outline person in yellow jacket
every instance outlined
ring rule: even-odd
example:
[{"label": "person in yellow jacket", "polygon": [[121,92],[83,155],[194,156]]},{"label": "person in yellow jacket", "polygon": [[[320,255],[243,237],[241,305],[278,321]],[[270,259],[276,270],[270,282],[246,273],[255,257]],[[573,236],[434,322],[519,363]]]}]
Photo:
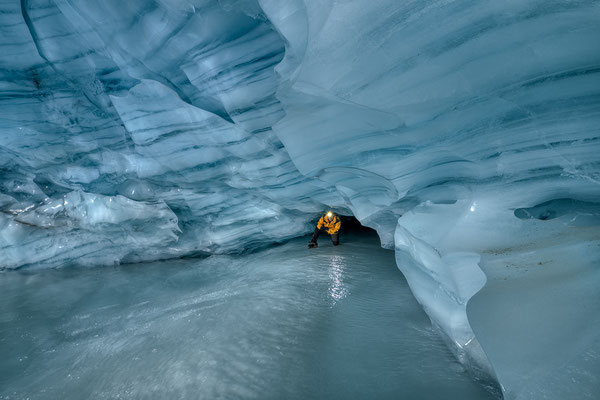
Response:
[{"label": "person in yellow jacket", "polygon": [[341,222],[338,216],[333,213],[334,212],[329,211],[324,215],[320,218],[315,229],[311,240],[309,243],[308,247],[313,248],[318,247],[317,239],[321,232],[322,231],[327,231],[327,233],[331,235],[331,239],[334,246],[337,246],[339,243],[339,233],[341,226]]}]

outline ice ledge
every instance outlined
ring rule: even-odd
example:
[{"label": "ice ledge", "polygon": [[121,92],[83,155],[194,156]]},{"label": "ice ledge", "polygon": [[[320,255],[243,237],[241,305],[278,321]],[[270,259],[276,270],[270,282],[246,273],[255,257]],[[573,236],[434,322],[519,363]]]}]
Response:
[{"label": "ice ledge", "polygon": [[2,269],[57,267],[67,265],[109,265],[155,259],[165,255],[165,249],[177,242],[180,232],[177,216],[173,212],[163,201],[135,201],[123,196],[107,196],[75,190],[66,194],[57,200],[49,198],[37,205],[31,205],[23,208],[12,198],[13,206],[4,213],[0,213],[0,250],[3,256]]},{"label": "ice ledge", "polygon": [[492,366],[480,345],[470,325],[466,310],[468,300],[485,285],[486,279],[485,275],[478,266],[480,255],[472,252],[454,252],[441,255],[434,247],[410,233],[403,225],[400,217],[395,233],[395,248],[397,265],[405,276],[414,295],[431,319],[432,323],[449,342],[449,346],[459,360],[474,374],[476,378],[491,386],[497,380]]}]

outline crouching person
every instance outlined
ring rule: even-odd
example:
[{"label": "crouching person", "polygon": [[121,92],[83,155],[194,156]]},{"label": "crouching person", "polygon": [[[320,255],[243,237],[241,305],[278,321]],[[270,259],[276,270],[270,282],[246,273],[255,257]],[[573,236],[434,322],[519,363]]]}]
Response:
[{"label": "crouching person", "polygon": [[338,216],[333,213],[334,212],[329,211],[324,215],[320,218],[315,229],[311,240],[309,243],[308,248],[314,248],[318,247],[317,241],[319,236],[322,231],[326,231],[331,237],[332,242],[335,247],[339,244],[339,233],[341,226],[341,222]]}]

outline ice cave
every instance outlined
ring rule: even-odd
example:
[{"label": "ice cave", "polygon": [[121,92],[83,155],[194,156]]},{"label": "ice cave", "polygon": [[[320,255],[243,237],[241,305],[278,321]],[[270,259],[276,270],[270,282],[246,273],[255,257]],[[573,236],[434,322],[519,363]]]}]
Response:
[{"label": "ice cave", "polygon": [[[600,0],[0,0],[0,399],[252,399],[559,400],[600,399]],[[321,233],[318,248],[306,248],[329,210],[341,227]]]}]

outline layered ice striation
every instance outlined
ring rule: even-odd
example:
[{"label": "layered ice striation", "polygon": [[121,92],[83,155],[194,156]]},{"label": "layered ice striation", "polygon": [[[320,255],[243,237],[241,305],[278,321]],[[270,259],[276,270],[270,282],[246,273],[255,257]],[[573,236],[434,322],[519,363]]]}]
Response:
[{"label": "layered ice striation", "polygon": [[[288,2],[295,12],[275,12],[272,20],[294,48],[276,69],[289,78],[277,93],[287,113],[274,127],[300,172],[334,185],[356,217],[379,232],[383,246],[395,246],[397,261],[415,295],[462,361],[472,366],[476,376],[497,378],[507,398],[564,398],[565,393],[591,398],[600,390],[599,325],[600,298],[591,290],[582,309],[582,281],[598,283],[600,190],[598,126],[600,119],[600,44],[600,3],[478,2],[386,2],[351,2],[327,6],[316,2]],[[505,271],[515,265],[525,270],[539,262],[562,269],[563,291],[548,283],[544,273],[529,281],[542,299],[554,297],[553,312],[545,312],[547,301],[528,305],[528,291],[515,292]],[[480,295],[485,309],[503,308],[502,319],[483,311],[472,318],[467,312],[468,300],[486,284],[486,275],[506,281],[492,297],[485,289]],[[298,14],[306,16],[303,34],[283,26],[299,19]],[[567,253],[555,250],[568,237],[575,238]],[[499,327],[514,327],[523,340],[517,338]],[[552,332],[561,320],[569,323],[560,333]],[[523,319],[539,322],[541,316],[545,325],[521,324]],[[577,373],[559,373],[568,363]],[[560,221],[549,222],[549,216],[561,214]],[[563,351],[547,356],[548,350],[560,347]],[[545,251],[561,256],[536,256]],[[482,328],[473,332],[472,321]],[[490,254],[504,255],[492,260]],[[555,390],[563,384],[568,390]]]},{"label": "layered ice striation", "polygon": [[[241,251],[308,232],[310,219],[328,203],[342,203],[337,192],[300,174],[270,127],[285,114],[275,95],[278,82],[273,68],[284,57],[284,41],[263,16],[257,4],[196,3],[104,2],[100,3],[32,1],[5,2],[1,16],[4,57],[0,61],[3,90],[1,113],[2,223],[1,250],[15,257],[3,257],[2,268],[85,263],[80,255],[112,253],[110,257],[95,258],[96,263],[132,262],[193,254]],[[81,192],[87,208],[92,208],[88,198],[126,196],[129,202],[117,201],[108,211],[123,215],[132,213],[132,209],[147,207],[145,226],[141,231],[139,217],[121,218],[107,230],[88,215],[54,214],[66,222],[54,225],[28,217],[27,227],[22,227],[22,212],[54,218],[46,212],[48,206]],[[145,231],[171,232],[148,242]],[[119,229],[135,247],[118,240],[113,231]],[[14,234],[28,235],[27,248]],[[163,222],[164,207],[171,213],[171,218]],[[72,240],[57,240],[69,234]],[[116,241],[121,251],[112,251]],[[44,252],[29,251],[43,246]]]},{"label": "layered ice striation", "polygon": [[[596,1],[343,1],[310,0],[134,1],[26,0],[2,2],[0,76],[0,244],[2,269],[80,264],[112,264],[200,254],[240,252],[307,233],[316,214],[328,206],[356,216],[362,223],[376,229],[385,248],[395,248],[397,261],[416,297],[459,357],[480,376],[497,378],[507,398],[560,398],[570,392],[550,389],[575,380],[588,397],[598,392],[600,301],[587,284],[600,282],[596,269],[600,258],[600,3]],[[562,348],[549,357],[546,350]],[[566,365],[570,374],[558,373]]]}]

